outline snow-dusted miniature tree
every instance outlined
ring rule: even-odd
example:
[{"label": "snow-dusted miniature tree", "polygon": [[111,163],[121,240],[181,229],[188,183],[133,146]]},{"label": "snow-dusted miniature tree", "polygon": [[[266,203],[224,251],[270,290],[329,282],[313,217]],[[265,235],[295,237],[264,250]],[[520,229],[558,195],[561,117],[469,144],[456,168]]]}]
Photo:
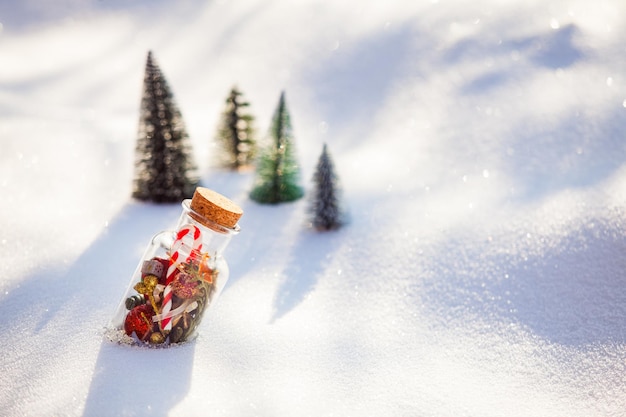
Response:
[{"label": "snow-dusted miniature tree", "polygon": [[254,117],[248,112],[249,102],[244,100],[242,92],[235,86],[231,90],[225,104],[217,134],[217,141],[220,148],[216,155],[217,165],[223,168],[234,170],[239,170],[252,166],[255,157],[256,149],[256,145],[254,137],[254,126],[253,128]]},{"label": "snow-dusted miniature tree", "polygon": [[135,154],[135,171],[132,196],[139,200],[161,203],[178,202],[191,197],[198,183],[197,168],[192,158],[191,142],[185,128],[181,113],[174,100],[173,95],[151,52],[148,52],[145,70],[138,133]]},{"label": "snow-dusted miniature tree", "polygon": [[256,169],[256,179],[249,197],[259,203],[272,204],[297,200],[304,195],[304,190],[299,184],[300,168],[296,160],[293,135],[290,117],[286,104],[284,91],[282,92],[277,106],[273,115],[272,122],[268,135],[269,139],[260,151]]},{"label": "snow-dusted miniature tree", "polygon": [[313,177],[314,189],[310,203],[309,212],[311,224],[316,230],[323,231],[331,230],[340,228],[344,223],[344,214],[341,206],[341,202],[339,180],[335,170],[334,164],[325,143],[322,152],[318,160],[315,173]]}]

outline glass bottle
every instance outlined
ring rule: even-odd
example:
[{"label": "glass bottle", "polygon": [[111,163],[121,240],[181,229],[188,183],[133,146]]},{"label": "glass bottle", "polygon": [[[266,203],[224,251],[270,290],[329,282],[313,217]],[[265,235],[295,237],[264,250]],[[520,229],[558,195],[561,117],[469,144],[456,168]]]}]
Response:
[{"label": "glass bottle", "polygon": [[120,343],[161,346],[188,341],[197,336],[197,329],[206,310],[222,291],[229,276],[228,265],[222,254],[231,239],[240,229],[237,223],[243,212],[240,207],[225,197],[207,188],[197,187],[192,199],[182,201],[182,212],[175,230],[161,232],[153,237],[136,269],[126,292],[111,322],[109,339]]}]

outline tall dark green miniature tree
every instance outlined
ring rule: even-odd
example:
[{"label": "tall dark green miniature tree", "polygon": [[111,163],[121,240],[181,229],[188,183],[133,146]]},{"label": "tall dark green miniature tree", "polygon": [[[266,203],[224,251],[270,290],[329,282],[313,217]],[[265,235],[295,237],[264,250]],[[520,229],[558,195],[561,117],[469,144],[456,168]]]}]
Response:
[{"label": "tall dark green miniature tree", "polygon": [[344,214],[341,206],[339,180],[336,174],[334,165],[325,143],[323,149],[319,158],[313,178],[314,186],[314,191],[311,200],[309,211],[311,220],[311,224],[316,230],[323,231],[331,230],[340,228],[344,223]]},{"label": "tall dark green miniature tree", "polygon": [[198,183],[197,167],[193,161],[191,153],[191,143],[184,124],[181,113],[174,100],[172,93],[151,52],[149,52],[146,63],[140,112],[140,116],[135,156],[135,172],[132,196],[139,200],[160,203],[178,202],[191,197]]},{"label": "tall dark green miniature tree", "polygon": [[254,118],[251,114],[247,113],[247,109],[250,105],[248,101],[243,100],[243,94],[237,87],[233,87],[230,92],[225,104],[217,134],[217,140],[221,149],[216,155],[217,165],[223,168],[234,170],[244,169],[251,166],[254,162],[256,147],[253,124]]},{"label": "tall dark green miniature tree", "polygon": [[286,104],[284,91],[282,92],[273,116],[269,134],[269,139],[261,151],[257,162],[256,179],[252,190],[250,194],[250,198],[260,203],[267,204],[273,204],[297,200],[303,196],[304,190],[299,184],[300,168],[296,160],[293,135],[290,117]]}]

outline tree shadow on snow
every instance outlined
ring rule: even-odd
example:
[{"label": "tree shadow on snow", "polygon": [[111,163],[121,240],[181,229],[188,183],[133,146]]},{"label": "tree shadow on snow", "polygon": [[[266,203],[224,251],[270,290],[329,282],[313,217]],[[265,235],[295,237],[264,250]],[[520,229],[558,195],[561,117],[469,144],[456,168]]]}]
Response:
[{"label": "tree shadow on snow", "polygon": [[[597,343],[626,343],[626,297],[626,259],[622,256],[626,248],[626,237],[613,227],[599,220],[590,222],[571,232],[555,246],[544,249],[533,255],[522,255],[520,251],[499,249],[496,256],[482,255],[490,249],[479,244],[472,246],[462,242],[447,242],[440,250],[438,265],[433,265],[433,276],[426,281],[420,296],[422,302],[448,325],[452,322],[464,323],[479,318],[487,323],[515,323],[548,341],[564,345],[579,346]],[[496,239],[488,245],[499,245]]]},{"label": "tree shadow on snow", "polygon": [[[31,4],[24,2],[16,2],[12,4],[0,1],[0,13],[3,17],[4,21],[8,23],[7,27],[12,31],[30,30],[34,27],[48,25],[73,19],[79,19],[92,16],[97,13],[124,12],[136,14],[146,14],[150,16],[158,15],[166,11],[169,4],[166,0],[155,0],[148,3],[140,2],[134,2],[130,3],[122,0],[108,0],[93,2],[76,3],[61,6],[43,2],[35,4]],[[176,14],[177,17],[191,17],[196,14],[199,7],[203,6],[204,0],[188,1]]]},{"label": "tree shadow on snow", "polygon": [[283,272],[283,279],[277,290],[274,301],[274,312],[270,322],[274,322],[290,312],[305,299],[308,294],[314,290],[320,275],[324,273],[327,266],[336,252],[341,242],[342,231],[317,232],[311,231],[302,231],[294,245],[287,263]]},{"label": "tree shadow on snow", "polygon": [[[512,194],[513,198],[524,202],[543,198],[553,192],[569,188],[591,186],[607,178],[626,161],[626,149],[621,140],[626,134],[626,126],[623,122],[623,106],[618,101],[611,109],[593,108],[582,104],[561,115],[546,114],[545,117],[534,115],[529,118],[523,117],[503,133],[500,168],[514,183]],[[593,53],[579,46],[577,40],[581,32],[575,25],[570,24],[557,29],[551,29],[521,38],[490,38],[468,37],[461,40],[445,51],[442,57],[443,65],[462,65],[468,61],[497,57],[499,64],[487,69],[460,85],[459,92],[463,96],[479,97],[515,82],[523,82],[533,73],[546,70],[566,69],[573,66]],[[557,95],[566,84],[560,84],[555,77],[554,85],[546,85],[545,93],[548,98],[553,90]],[[512,52],[518,55],[518,60],[508,57]]]},{"label": "tree shadow on snow", "polygon": [[294,219],[302,209],[303,201],[274,204],[260,204],[247,198],[241,200],[240,206],[244,212],[240,222],[241,230],[240,235],[234,237],[226,250],[225,255],[229,266],[230,276],[226,289],[248,274],[262,274],[266,267],[281,263],[284,256],[284,252],[282,239],[287,239],[296,232],[293,228]]},{"label": "tree shadow on snow", "polygon": [[503,157],[502,170],[514,181],[515,187],[513,196],[523,201],[540,199],[554,192],[570,188],[590,187],[607,179],[626,162],[626,149],[623,144],[623,138],[626,134],[626,126],[623,122],[623,110],[616,107],[615,110],[600,114],[574,114],[564,117],[553,125],[536,126],[526,121],[516,128],[509,154]]},{"label": "tree shadow on snow", "polygon": [[[575,44],[579,31],[575,25],[568,25],[558,29],[519,39],[512,39],[498,40],[498,44],[486,43],[482,39],[470,38],[462,39],[443,54],[443,62],[447,65],[458,65],[464,60],[483,60],[487,57],[495,55],[509,54],[513,51],[518,54],[520,58],[524,57],[531,63],[541,67],[553,70],[560,69],[565,69],[585,58],[585,52]],[[482,94],[496,88],[500,87],[510,81],[512,77],[521,77],[526,76],[527,68],[517,60],[510,60],[509,65],[500,70],[491,71],[481,74],[465,83],[460,87],[460,92],[465,95]]]},{"label": "tree shadow on snow", "polygon": [[580,230],[570,233],[558,247],[547,249],[544,254],[516,263],[507,273],[509,278],[500,282],[499,288],[493,288],[499,296],[497,300],[506,315],[526,325],[535,333],[548,340],[566,345],[579,345],[609,342],[626,343],[626,331],[624,324],[626,317],[626,260],[623,256],[626,246],[626,237],[599,221],[591,221]]},{"label": "tree shadow on snow", "polygon": [[409,24],[397,27],[390,27],[353,42],[339,43],[337,49],[309,69],[303,72],[303,84],[309,85],[321,117],[334,132],[346,130],[344,134],[354,139],[356,144],[361,144],[361,136],[370,132],[377,113],[384,108],[388,96],[394,86],[394,82],[415,69],[407,67],[406,63],[408,54],[416,53],[414,44],[418,40],[423,43],[427,43],[424,39],[429,38],[427,33],[423,33],[418,36]]}]

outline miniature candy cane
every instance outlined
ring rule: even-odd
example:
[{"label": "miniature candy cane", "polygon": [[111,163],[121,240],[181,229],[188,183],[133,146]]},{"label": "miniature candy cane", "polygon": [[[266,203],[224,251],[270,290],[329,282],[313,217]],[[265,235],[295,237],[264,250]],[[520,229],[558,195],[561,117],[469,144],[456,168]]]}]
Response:
[{"label": "miniature candy cane", "polygon": [[177,308],[165,314],[157,314],[153,316],[153,321],[163,320],[167,318],[173,319],[175,317],[184,312],[188,312],[192,311],[198,307],[198,302],[187,299]]},{"label": "miniature candy cane", "polygon": [[[202,245],[200,229],[195,226],[191,225],[185,225],[178,230],[176,238],[171,247],[170,261],[170,265],[166,273],[166,280],[161,311],[161,316],[164,317],[161,322],[161,330],[166,331],[171,330],[172,325],[171,321],[172,317],[168,315],[172,306],[172,292],[171,283],[176,273],[178,267],[181,263],[185,262],[191,258],[194,250],[200,250]],[[188,256],[184,259],[180,259],[182,255],[181,252],[184,247],[189,247]],[[191,246],[184,241],[192,238]]]}]

